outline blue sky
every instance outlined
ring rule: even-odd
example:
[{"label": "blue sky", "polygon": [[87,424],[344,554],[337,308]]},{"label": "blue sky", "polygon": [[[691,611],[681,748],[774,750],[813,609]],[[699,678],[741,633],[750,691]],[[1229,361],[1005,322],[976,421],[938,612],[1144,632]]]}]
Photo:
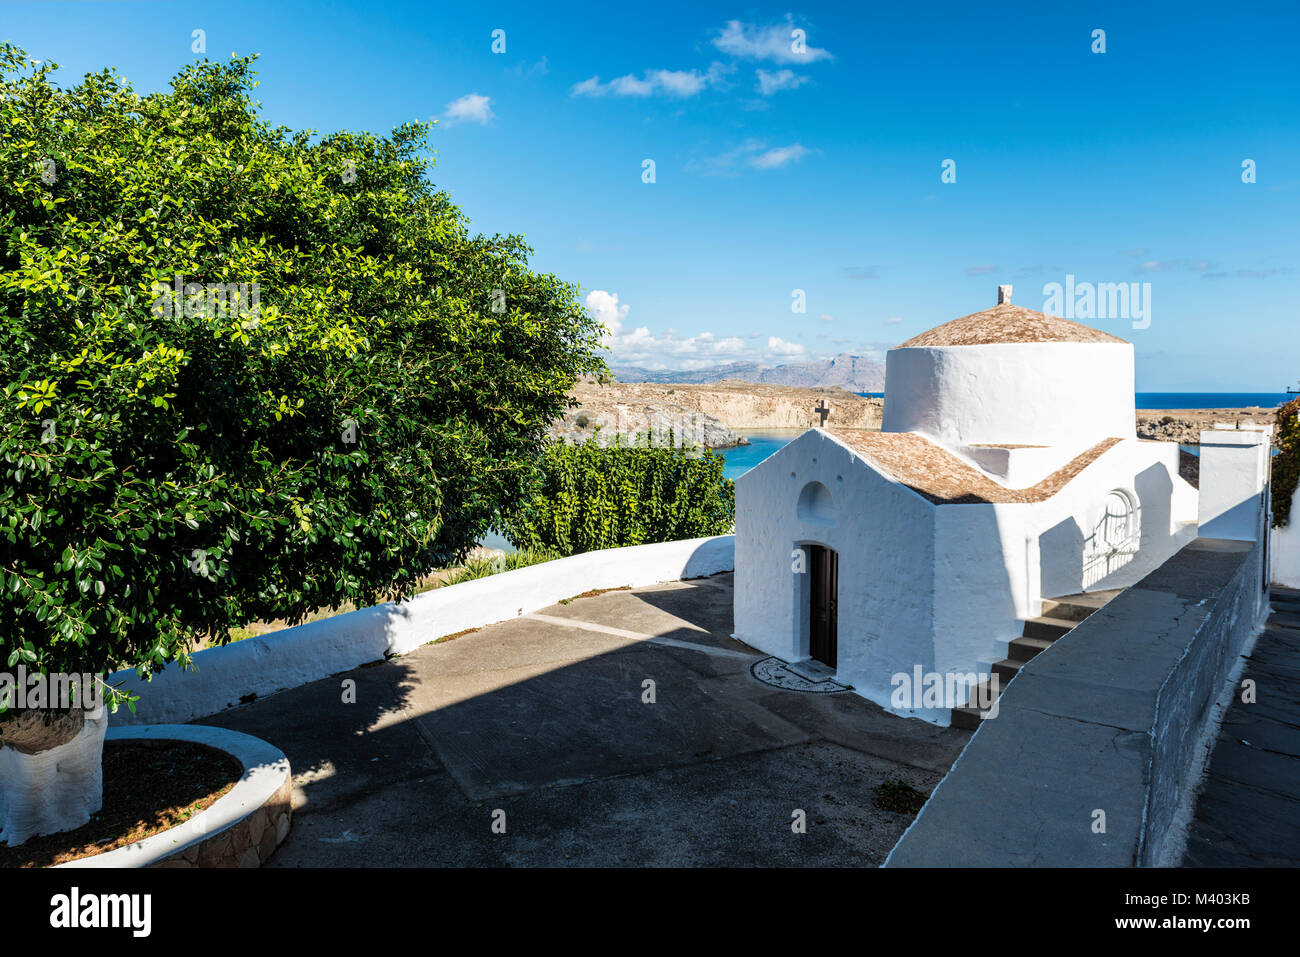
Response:
[{"label": "blue sky", "polygon": [[[1135,343],[1139,390],[1279,390],[1300,378],[1300,13],[1296,5],[976,4],[749,5],[691,4],[367,3],[16,2],[0,0],[0,36],[61,67],[60,82],[112,65],[141,90],[160,89],[194,54],[193,30],[204,30],[208,58],[256,52],[266,118],[293,128],[389,130],[406,120],[436,118],[434,180],[453,195],[479,231],[523,233],[535,250],[534,266],[580,284],[591,307],[611,324],[614,363],[686,369],[741,358],[778,363],[848,352],[876,355],[924,329],[994,304],[997,283],[1013,283],[1016,303],[1042,310],[1047,283],[1150,283],[1149,326],[1121,316],[1082,320]],[[505,30],[505,53],[493,53],[493,30]],[[940,181],[944,160],[955,161],[955,182]],[[1246,159],[1254,160],[1256,183],[1241,181]],[[806,312],[792,312],[795,290],[804,291]],[[655,182],[642,182],[646,159],[654,161]],[[794,30],[804,30],[805,52],[794,52]],[[1098,30],[1105,30],[1105,53],[1092,52]]]}]

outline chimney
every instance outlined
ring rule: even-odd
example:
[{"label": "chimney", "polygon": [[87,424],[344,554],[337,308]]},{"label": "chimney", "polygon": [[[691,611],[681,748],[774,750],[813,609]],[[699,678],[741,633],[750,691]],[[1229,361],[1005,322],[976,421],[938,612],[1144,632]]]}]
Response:
[{"label": "chimney", "polygon": [[1011,304],[1012,296],[1012,285],[998,285],[998,293],[997,304]]}]

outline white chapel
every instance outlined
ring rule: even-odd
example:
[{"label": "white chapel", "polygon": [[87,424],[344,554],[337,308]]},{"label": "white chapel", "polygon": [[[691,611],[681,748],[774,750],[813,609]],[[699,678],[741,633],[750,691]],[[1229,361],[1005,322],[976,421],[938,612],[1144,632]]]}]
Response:
[{"label": "white chapel", "polygon": [[[1042,615],[1043,599],[1128,586],[1155,568],[1197,535],[1198,490],[1181,477],[1179,445],[1135,437],[1134,354],[1130,343],[1088,326],[1012,305],[1010,286],[1000,286],[997,306],[932,328],[888,352],[882,431],[836,429],[833,411],[823,427],[811,429],[736,480],[735,637],[787,663],[810,663],[839,683],[888,708],[898,673],[980,674],[1004,657],[1026,621]],[[909,708],[907,712],[946,726],[950,709]]]}]

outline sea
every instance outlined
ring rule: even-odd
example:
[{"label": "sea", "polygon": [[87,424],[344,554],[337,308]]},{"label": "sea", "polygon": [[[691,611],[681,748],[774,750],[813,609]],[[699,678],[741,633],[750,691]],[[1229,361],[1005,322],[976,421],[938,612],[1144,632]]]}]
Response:
[{"label": "sea", "polygon": [[[1203,392],[1171,393],[1139,392],[1135,394],[1136,408],[1140,410],[1221,409],[1254,407],[1273,408],[1297,397],[1293,394],[1277,393],[1225,393]],[[726,461],[724,476],[733,480],[802,434],[803,429],[781,429],[777,430],[736,430],[750,440],[750,445],[718,450]],[[870,397],[883,397],[883,393],[858,393]],[[1197,453],[1195,446],[1183,446],[1190,452]]]}]

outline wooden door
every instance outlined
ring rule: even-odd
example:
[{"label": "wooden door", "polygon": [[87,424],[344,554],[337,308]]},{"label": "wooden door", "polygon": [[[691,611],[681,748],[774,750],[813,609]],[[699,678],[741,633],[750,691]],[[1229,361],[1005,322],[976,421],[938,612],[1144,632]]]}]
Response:
[{"label": "wooden door", "polygon": [[837,604],[838,582],[838,556],[836,552],[823,546],[807,546],[810,555],[810,657],[832,668],[837,668]]}]

